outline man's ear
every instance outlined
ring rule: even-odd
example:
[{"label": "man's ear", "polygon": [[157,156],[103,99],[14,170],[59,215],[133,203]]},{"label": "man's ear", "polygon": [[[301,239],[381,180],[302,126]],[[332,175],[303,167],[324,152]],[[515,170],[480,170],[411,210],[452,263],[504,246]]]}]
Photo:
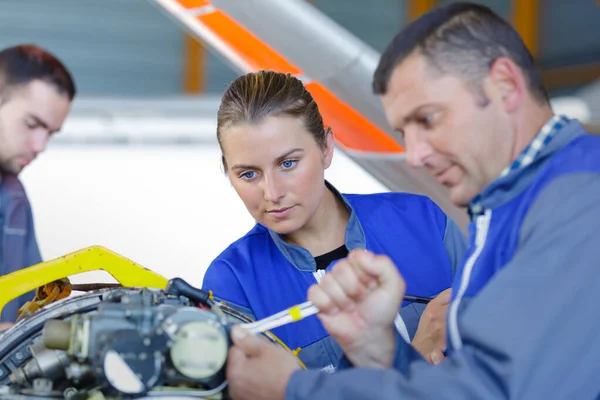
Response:
[{"label": "man's ear", "polygon": [[489,77],[491,82],[495,88],[498,96],[503,104],[506,112],[512,113],[518,110],[523,102],[527,88],[527,83],[523,71],[514,61],[507,57],[502,57],[495,60],[489,70]]},{"label": "man's ear", "polygon": [[327,169],[331,165],[334,152],[335,144],[334,136],[332,130],[328,127],[325,134],[325,142],[326,146],[323,152],[323,159],[324,169]]}]

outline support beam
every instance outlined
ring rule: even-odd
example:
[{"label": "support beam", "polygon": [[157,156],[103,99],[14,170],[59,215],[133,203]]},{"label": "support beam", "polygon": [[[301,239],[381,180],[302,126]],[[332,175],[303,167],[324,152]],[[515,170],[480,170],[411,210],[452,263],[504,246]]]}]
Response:
[{"label": "support beam", "polygon": [[206,68],[206,51],[201,43],[191,35],[187,34],[184,34],[183,59],[183,91],[187,94],[196,94],[204,92],[205,88]]},{"label": "support beam", "polygon": [[537,57],[539,43],[538,42],[539,10],[539,0],[512,0],[512,17],[513,25],[521,36],[525,44],[533,56]]},{"label": "support beam", "polygon": [[406,8],[407,23],[414,20],[423,14],[427,12],[433,8],[437,5],[437,0],[406,0]]},{"label": "support beam", "polygon": [[590,134],[600,135],[600,125],[586,125],[584,126]]},{"label": "support beam", "polygon": [[551,69],[542,69],[542,77],[546,88],[550,89],[568,86],[575,86],[590,83],[600,79],[600,63],[590,63],[592,64],[587,64],[563,67]]}]

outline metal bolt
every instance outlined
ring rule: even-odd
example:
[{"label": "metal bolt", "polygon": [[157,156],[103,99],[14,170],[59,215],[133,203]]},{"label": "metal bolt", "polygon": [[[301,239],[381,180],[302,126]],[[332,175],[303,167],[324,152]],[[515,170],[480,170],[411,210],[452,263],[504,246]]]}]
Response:
[{"label": "metal bolt", "polygon": [[43,378],[35,378],[33,382],[33,388],[34,392],[40,393],[47,393],[51,392],[53,387],[53,383],[49,379]]},{"label": "metal bolt", "polygon": [[23,359],[23,354],[21,352],[17,352],[15,355],[15,357],[19,360]]},{"label": "metal bolt", "polygon": [[66,400],[69,400],[75,396],[78,392],[78,390],[72,387],[68,387],[70,388],[66,388],[63,392],[63,395]]},{"label": "metal bolt", "polygon": [[142,360],[146,360],[148,357],[149,356],[145,353],[140,353],[139,355],[139,359]]},{"label": "metal bolt", "polygon": [[150,346],[151,345],[151,341],[150,338],[146,338],[143,340],[143,344],[146,346]]}]

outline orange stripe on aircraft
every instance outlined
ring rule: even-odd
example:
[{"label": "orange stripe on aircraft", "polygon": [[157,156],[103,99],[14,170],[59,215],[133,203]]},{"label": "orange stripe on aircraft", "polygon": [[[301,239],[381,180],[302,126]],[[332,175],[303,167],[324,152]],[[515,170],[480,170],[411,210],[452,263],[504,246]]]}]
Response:
[{"label": "orange stripe on aircraft", "polygon": [[[326,125],[332,126],[337,144],[345,149],[362,152],[387,153],[395,153],[404,152],[403,148],[391,137],[353,108],[340,100],[330,91],[318,82],[310,82],[305,85],[317,103]],[[244,72],[255,72],[259,70],[273,70],[286,73],[290,73],[297,76],[302,75],[302,71],[264,42],[221,10],[215,10],[196,17],[197,21],[213,32],[217,36],[248,65],[249,70]],[[201,7],[212,3],[208,0],[174,0],[187,9]]]},{"label": "orange stripe on aircraft", "polygon": [[208,0],[178,0],[178,1],[183,7],[188,8],[196,8],[205,6],[210,4],[212,3]]},{"label": "orange stripe on aircraft", "polygon": [[229,46],[234,49],[238,54],[253,70],[270,69],[292,74],[297,75],[303,73],[297,67],[289,62],[281,55],[261,40],[222,11],[218,10],[213,12],[202,15],[196,18],[208,28],[215,32]]},{"label": "orange stripe on aircraft", "polygon": [[315,100],[324,119],[324,123],[332,127],[337,143],[349,150],[356,150],[366,152],[391,153],[403,152],[404,150],[396,141],[380,129],[374,124],[347,104],[341,101],[321,84],[314,82],[310,82],[305,85]]}]

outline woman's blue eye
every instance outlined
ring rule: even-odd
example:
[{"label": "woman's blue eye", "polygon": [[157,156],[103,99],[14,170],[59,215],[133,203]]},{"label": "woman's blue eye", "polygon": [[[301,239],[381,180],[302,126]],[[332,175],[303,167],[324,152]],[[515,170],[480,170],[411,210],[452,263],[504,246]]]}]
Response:
[{"label": "woman's blue eye", "polygon": [[292,168],[292,167],[296,165],[297,161],[295,160],[284,160],[281,165],[286,169]]},{"label": "woman's blue eye", "polygon": [[253,171],[248,171],[244,173],[240,176],[246,179],[251,179],[255,176],[255,172]]}]

